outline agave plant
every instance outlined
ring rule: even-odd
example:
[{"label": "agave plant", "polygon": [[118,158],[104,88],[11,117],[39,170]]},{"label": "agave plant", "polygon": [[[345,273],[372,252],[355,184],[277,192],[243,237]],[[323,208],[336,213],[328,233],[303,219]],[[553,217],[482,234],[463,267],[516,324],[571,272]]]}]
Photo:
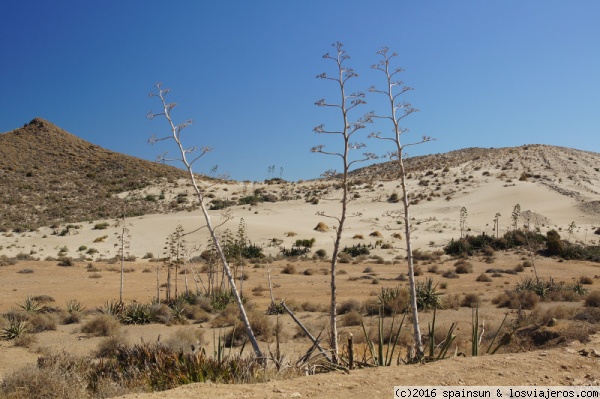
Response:
[{"label": "agave plant", "polygon": [[101,309],[100,308],[101,313],[114,316],[118,319],[120,317],[124,310],[124,303],[120,302],[107,301]]},{"label": "agave plant", "polygon": [[147,324],[152,322],[152,313],[150,305],[134,302],[129,305],[124,307],[123,311],[120,317],[120,321],[124,324]]},{"label": "agave plant", "polygon": [[85,311],[85,307],[80,301],[76,300],[68,300],[66,304],[66,308],[68,313],[77,313]]},{"label": "agave plant", "polygon": [[28,321],[24,319],[11,315],[7,316],[7,323],[0,328],[0,337],[4,340],[11,340],[19,337],[28,332],[30,325]]},{"label": "agave plant", "polygon": [[31,296],[27,296],[25,300],[20,304],[18,306],[25,311],[28,312],[36,313],[40,311],[40,305],[38,301],[32,297]]},{"label": "agave plant", "polygon": [[423,282],[417,282],[416,287],[417,307],[422,310],[435,309],[443,309],[443,301],[441,295],[437,290],[437,284],[433,284],[433,278],[428,278]]},{"label": "agave plant", "polygon": [[175,323],[182,324],[187,324],[188,321],[186,315],[185,317],[186,303],[182,301],[178,301],[173,304],[170,308],[171,308],[171,321],[172,319]]}]

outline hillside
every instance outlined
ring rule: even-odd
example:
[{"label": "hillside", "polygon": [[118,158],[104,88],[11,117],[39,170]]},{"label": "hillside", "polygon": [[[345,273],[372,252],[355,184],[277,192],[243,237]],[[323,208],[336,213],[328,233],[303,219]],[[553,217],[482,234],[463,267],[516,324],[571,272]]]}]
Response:
[{"label": "hillside", "polygon": [[[421,187],[433,186],[432,191],[446,183],[454,183],[458,191],[462,183],[494,177],[505,182],[509,185],[515,181],[526,181],[535,183],[581,202],[578,207],[589,213],[596,214],[600,213],[600,154],[569,148],[535,144],[517,147],[497,148],[467,148],[446,153],[406,158],[405,163],[409,178],[416,179]],[[386,162],[357,169],[351,173],[354,179],[362,179],[376,176],[381,180],[397,180],[396,165],[392,162]],[[451,167],[460,170],[460,175],[448,173]]]},{"label": "hillside", "polygon": [[178,169],[110,151],[85,141],[40,118],[36,118],[23,127],[0,135],[0,215],[0,230],[24,231],[55,224],[117,217],[122,214],[124,204],[128,215],[138,215],[159,211],[161,204],[138,196],[128,196],[125,201],[116,195],[164,181],[174,181],[185,176],[184,172]]}]

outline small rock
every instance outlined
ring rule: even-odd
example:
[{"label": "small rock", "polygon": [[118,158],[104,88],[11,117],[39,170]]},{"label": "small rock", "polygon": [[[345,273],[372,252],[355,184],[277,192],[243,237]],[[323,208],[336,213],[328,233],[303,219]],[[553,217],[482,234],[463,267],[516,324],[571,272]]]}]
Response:
[{"label": "small rock", "polygon": [[295,393],[290,394],[290,398],[298,398],[302,397],[301,393],[297,392],[293,392]]},{"label": "small rock", "polygon": [[580,355],[586,357],[600,357],[600,353],[594,349],[583,349],[579,351],[579,353]]}]

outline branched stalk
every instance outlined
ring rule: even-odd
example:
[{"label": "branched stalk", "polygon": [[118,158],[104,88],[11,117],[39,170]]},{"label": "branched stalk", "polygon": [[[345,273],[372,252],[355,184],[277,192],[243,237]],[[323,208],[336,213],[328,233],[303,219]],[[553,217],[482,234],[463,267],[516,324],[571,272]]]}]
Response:
[{"label": "branched stalk", "polygon": [[382,119],[392,123],[392,136],[383,136],[379,133],[371,133],[370,137],[393,142],[394,150],[390,154],[390,158],[396,161],[402,192],[403,215],[406,245],[411,309],[413,322],[414,339],[418,358],[423,357],[423,348],[417,306],[416,290],[414,274],[414,265],[411,235],[412,231],[411,224],[406,173],[404,162],[404,151],[406,147],[420,144],[433,140],[425,135],[419,142],[409,143],[402,143],[401,136],[409,130],[400,126],[400,121],[417,110],[408,103],[400,103],[397,98],[413,88],[403,86],[403,82],[395,81],[394,76],[404,71],[400,68],[390,71],[390,60],[398,55],[396,53],[388,54],[388,48],[384,47],[378,53],[382,58],[379,62],[371,67],[384,73],[386,77],[386,86],[384,90],[379,90],[372,86],[368,92],[383,94],[388,99],[390,107],[390,113],[380,115],[373,112],[367,115],[366,119],[369,123],[375,119]]},{"label": "branched stalk", "polygon": [[[222,261],[224,273],[227,277],[234,298],[240,312],[240,317],[257,358],[264,359],[264,355],[259,347],[251,326],[226,257],[217,235],[204,201],[204,195],[203,191],[199,186],[195,175],[193,171],[193,164],[212,149],[205,147],[201,148],[200,153],[190,161],[186,157],[197,149],[195,148],[184,148],[181,138],[181,133],[183,129],[190,125],[193,121],[189,120],[181,124],[176,125],[171,118],[171,111],[176,104],[167,102],[166,96],[170,89],[163,89],[160,84],[156,84],[157,92],[149,95],[159,97],[162,104],[163,112],[157,114],[149,113],[147,117],[151,119],[157,116],[164,116],[169,124],[171,135],[161,138],[152,137],[149,141],[152,144],[162,140],[172,139],[177,145],[181,158],[177,159],[184,164],[189,176],[194,190],[198,199],[200,208],[205,219],[206,225],[217,253]],[[163,156],[163,160],[167,159]]]},{"label": "branched stalk", "polygon": [[[337,287],[336,278],[337,260],[347,214],[349,200],[348,173],[354,163],[374,158],[374,154],[364,153],[364,159],[350,160],[350,150],[365,148],[364,144],[351,142],[352,136],[359,130],[365,127],[364,120],[359,120],[355,122],[350,122],[349,111],[364,103],[364,93],[357,93],[347,94],[346,89],[347,81],[358,76],[352,69],[345,66],[345,61],[350,58],[343,49],[343,45],[339,42],[332,45],[337,50],[334,55],[326,54],[322,57],[333,61],[336,65],[336,74],[332,76],[322,73],[316,78],[334,81],[339,88],[340,98],[339,103],[329,103],[323,98],[314,104],[321,107],[331,107],[340,111],[341,121],[341,130],[326,130],[324,125],[319,125],[313,129],[314,133],[341,136],[343,143],[343,150],[338,152],[331,152],[324,149],[325,145],[319,145],[312,148],[312,152],[339,157],[342,161],[343,167],[341,174],[342,184],[342,209],[339,217],[332,217],[338,222],[331,261],[330,286],[331,297],[330,306],[330,338],[332,349],[332,360],[336,365],[339,361],[339,347],[337,325]],[[325,176],[334,177],[337,173],[333,171],[325,172]]]}]

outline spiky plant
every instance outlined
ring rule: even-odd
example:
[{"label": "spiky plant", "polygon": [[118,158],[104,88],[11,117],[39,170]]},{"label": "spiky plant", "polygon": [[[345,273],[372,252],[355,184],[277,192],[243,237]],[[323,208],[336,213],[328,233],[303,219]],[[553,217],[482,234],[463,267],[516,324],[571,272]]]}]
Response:
[{"label": "spiky plant", "polygon": [[12,340],[17,338],[27,333],[29,329],[30,325],[28,321],[24,319],[9,314],[4,325],[0,329],[0,338],[4,340]]},{"label": "spiky plant", "polygon": [[133,302],[125,307],[121,315],[120,320],[123,324],[147,324],[152,322],[152,313],[149,305],[135,302]]},{"label": "spiky plant", "polygon": [[428,278],[423,282],[416,282],[416,293],[417,305],[418,309],[424,310],[433,309],[443,309],[443,300],[440,293],[437,290],[437,282],[434,286],[432,278]]},{"label": "spiky plant", "polygon": [[38,301],[31,296],[27,296],[25,300],[20,304],[18,306],[25,311],[28,312],[36,313],[40,311],[40,305]]},{"label": "spiky plant", "polygon": [[66,304],[66,308],[68,313],[77,313],[85,311],[85,307],[80,301],[76,300],[68,300]]}]

